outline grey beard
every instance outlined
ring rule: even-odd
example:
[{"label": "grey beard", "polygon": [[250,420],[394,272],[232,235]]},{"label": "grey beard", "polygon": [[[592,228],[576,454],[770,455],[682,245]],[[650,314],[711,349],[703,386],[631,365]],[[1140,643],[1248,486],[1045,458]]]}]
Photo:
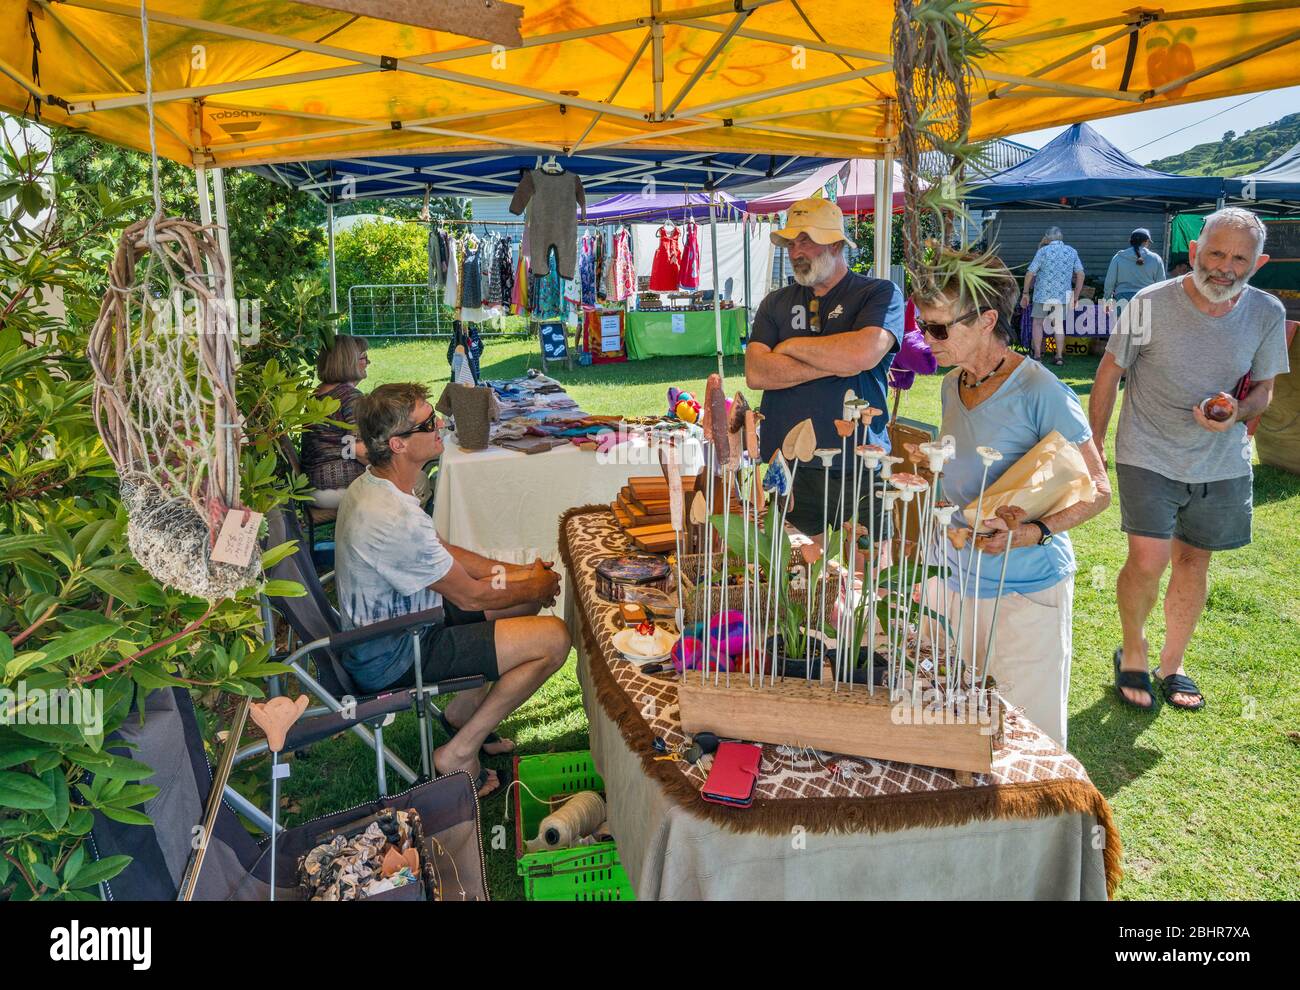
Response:
[{"label": "grey beard", "polygon": [[1236,281],[1229,287],[1218,286],[1209,280],[1209,271],[1198,264],[1193,269],[1194,284],[1200,292],[1213,303],[1221,303],[1230,301],[1238,296],[1248,284],[1253,272]]},{"label": "grey beard", "polygon": [[795,280],[800,286],[811,287],[826,281],[835,273],[835,255],[827,254],[811,260],[807,271],[801,274],[797,268],[793,271]]}]

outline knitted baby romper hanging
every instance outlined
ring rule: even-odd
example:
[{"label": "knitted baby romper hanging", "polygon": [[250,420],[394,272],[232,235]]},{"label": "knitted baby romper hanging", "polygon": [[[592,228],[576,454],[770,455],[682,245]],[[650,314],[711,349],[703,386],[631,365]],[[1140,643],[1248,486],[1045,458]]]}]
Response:
[{"label": "knitted baby romper hanging", "polygon": [[[154,214],[124,230],[109,275],[109,287],[89,338],[89,358],[95,377],[93,408],[97,428],[120,477],[122,499],[128,515],[128,543],[135,558],[158,582],[214,603],[258,582],[262,565],[255,541],[247,565],[213,562],[212,550],[227,512],[240,510],[239,489],[240,416],[235,401],[234,377],[238,362],[234,344],[235,323],[228,302],[228,275],[215,229],[162,215],[156,151],[152,155]],[[142,12],[151,147],[153,143],[152,96],[147,24]]]}]

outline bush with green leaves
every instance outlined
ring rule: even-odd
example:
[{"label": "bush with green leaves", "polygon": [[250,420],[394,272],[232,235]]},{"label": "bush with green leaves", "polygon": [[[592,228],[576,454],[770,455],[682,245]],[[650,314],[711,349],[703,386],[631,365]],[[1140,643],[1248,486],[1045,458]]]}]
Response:
[{"label": "bush with green leaves", "polygon": [[[92,373],[86,356],[87,330],[100,304],[96,287],[120,230],[140,207],[135,199],[114,199],[104,186],[56,182],[57,218],[41,226],[34,221],[51,199],[44,155],[10,146],[3,150],[4,183],[0,187],[0,478],[0,899],[94,898],[97,884],[125,868],[125,856],[93,863],[83,842],[97,812],[117,822],[148,825],[140,806],[156,793],[148,765],[105,750],[105,739],[128,717],[133,703],[151,689],[182,686],[213,703],[227,695],[259,696],[264,678],[283,671],[262,641],[256,587],[216,605],[161,587],[130,556],[116,473],[92,421]],[[314,399],[305,369],[271,360],[244,362],[237,379],[237,397],[246,417],[246,442],[241,454],[242,497],[253,510],[266,511],[304,493],[307,481],[289,475],[279,462],[279,443],[338,410],[335,399]],[[38,700],[60,690],[102,699],[101,717],[41,723],[50,711]],[[266,554],[266,566],[295,548],[285,545]],[[268,590],[293,594],[302,590],[290,585]]]}]

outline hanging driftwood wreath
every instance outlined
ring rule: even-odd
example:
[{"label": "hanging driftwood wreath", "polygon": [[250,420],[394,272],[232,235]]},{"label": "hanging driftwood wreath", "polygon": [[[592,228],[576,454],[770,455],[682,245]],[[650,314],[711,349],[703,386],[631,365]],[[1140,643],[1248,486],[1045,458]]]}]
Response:
[{"label": "hanging driftwood wreath", "polygon": [[89,358],[95,373],[94,410],[97,427],[121,479],[122,497],[129,517],[128,540],[133,555],[152,576],[169,587],[212,601],[231,596],[260,579],[260,560],[256,552],[245,567],[211,560],[216,535],[227,512],[238,507],[240,422],[235,399],[234,317],[227,303],[227,272],[214,230],[182,219],[157,217],[140,221],[124,230],[109,274],[111,281],[89,340]]}]

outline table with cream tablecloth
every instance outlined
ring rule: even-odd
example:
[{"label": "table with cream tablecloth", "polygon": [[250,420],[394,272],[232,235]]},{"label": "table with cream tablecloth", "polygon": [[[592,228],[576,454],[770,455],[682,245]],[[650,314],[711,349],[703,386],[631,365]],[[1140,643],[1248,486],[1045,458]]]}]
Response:
[{"label": "table with cream tablecloth", "polygon": [[[437,531],[443,540],[494,559],[512,563],[527,563],[538,556],[557,562],[557,520],[574,505],[612,502],[629,477],[659,475],[661,470],[655,455],[642,443],[625,443],[607,455],[582,449],[570,443],[542,453],[528,454],[494,446],[473,453],[459,449],[453,435],[448,437],[436,478],[434,520]],[[699,443],[691,440],[686,453],[687,470],[699,470]],[[562,615],[569,582],[562,574],[562,595],[555,608]]]}]

